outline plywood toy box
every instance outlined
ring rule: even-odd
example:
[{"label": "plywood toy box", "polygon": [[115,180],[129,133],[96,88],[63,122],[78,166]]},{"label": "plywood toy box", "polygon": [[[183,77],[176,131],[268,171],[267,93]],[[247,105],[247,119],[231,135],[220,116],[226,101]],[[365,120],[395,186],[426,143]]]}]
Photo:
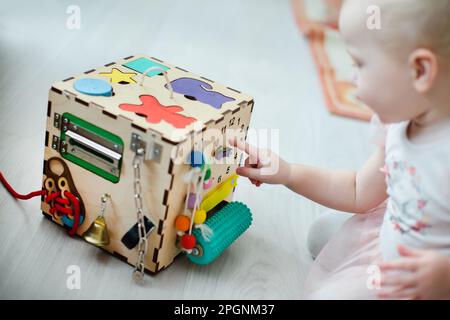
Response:
[{"label": "plywood toy box", "polygon": [[45,216],[72,232],[99,246],[140,270],[155,273],[169,266],[177,255],[184,251],[192,262],[202,265],[210,263],[235,239],[251,225],[251,213],[244,204],[231,201],[237,181],[236,169],[242,158],[240,151],[230,147],[227,140],[231,135],[245,141],[254,104],[252,97],[168,63],[146,55],[135,55],[85,72],[54,84],[49,92],[44,159],[43,188],[49,192],[42,197],[41,208]]}]

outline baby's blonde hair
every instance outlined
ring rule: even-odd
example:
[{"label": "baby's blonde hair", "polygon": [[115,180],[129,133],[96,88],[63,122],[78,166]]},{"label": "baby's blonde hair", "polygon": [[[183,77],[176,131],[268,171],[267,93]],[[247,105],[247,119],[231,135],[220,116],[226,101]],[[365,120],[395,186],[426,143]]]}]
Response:
[{"label": "baby's blonde hair", "polygon": [[378,5],[381,10],[381,30],[376,37],[382,41],[383,46],[388,47],[398,47],[404,45],[405,42],[410,43],[416,47],[422,47],[430,49],[436,52],[436,54],[446,57],[450,57],[450,0],[367,0],[366,5]]},{"label": "baby's blonde hair", "polygon": [[[441,55],[450,56],[450,0],[400,0],[388,1],[384,0],[389,3],[387,7],[388,12],[386,12],[388,21],[387,22],[391,27],[395,26],[396,20],[409,20],[406,25],[414,27],[414,30],[402,30],[409,33],[416,46],[425,47],[434,50]],[[397,23],[402,23],[402,21],[397,21]]]}]

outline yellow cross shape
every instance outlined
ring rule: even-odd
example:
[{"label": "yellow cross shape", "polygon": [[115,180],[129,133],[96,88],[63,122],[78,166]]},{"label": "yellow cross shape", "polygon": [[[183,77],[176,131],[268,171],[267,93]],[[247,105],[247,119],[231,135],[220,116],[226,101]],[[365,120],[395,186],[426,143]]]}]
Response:
[{"label": "yellow cross shape", "polygon": [[130,77],[135,76],[136,76],[136,73],[131,72],[131,73],[122,72],[122,71],[116,68],[113,68],[111,72],[107,72],[101,73],[99,74],[106,76],[110,78],[110,82],[113,83],[127,82],[128,83],[136,83],[136,81]]}]

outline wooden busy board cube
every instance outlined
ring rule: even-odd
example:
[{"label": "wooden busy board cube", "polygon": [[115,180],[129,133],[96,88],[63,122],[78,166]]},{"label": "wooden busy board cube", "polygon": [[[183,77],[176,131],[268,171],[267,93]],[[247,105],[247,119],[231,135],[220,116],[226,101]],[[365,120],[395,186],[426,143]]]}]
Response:
[{"label": "wooden busy board cube", "polygon": [[[107,227],[109,240],[102,248],[132,265],[137,262],[139,237],[137,214],[135,203],[135,171],[133,165],[137,150],[141,148],[145,150],[144,159],[140,168],[140,178],[143,208],[148,246],[144,260],[146,271],[155,273],[167,267],[180,252],[179,235],[174,226],[176,217],[185,211],[188,188],[185,176],[193,168],[189,161],[192,150],[200,153],[208,166],[209,174],[203,185],[201,205],[209,214],[225,203],[231,201],[237,177],[235,171],[242,157],[240,151],[228,147],[225,134],[230,129],[239,140],[245,140],[253,107],[253,99],[245,94],[155,58],[143,55],[128,57],[56,83],[50,88],[47,115],[43,186],[48,192],[47,196],[42,198],[41,207],[44,215],[82,237],[100,214],[102,196],[108,193],[110,201],[106,203],[103,220]],[[66,191],[77,199],[79,208],[77,217],[73,199]]]}]

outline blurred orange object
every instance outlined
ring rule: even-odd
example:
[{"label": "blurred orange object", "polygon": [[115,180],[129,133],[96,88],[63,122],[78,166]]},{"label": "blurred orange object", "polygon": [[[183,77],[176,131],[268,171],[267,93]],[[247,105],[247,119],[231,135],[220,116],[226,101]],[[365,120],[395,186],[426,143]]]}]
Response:
[{"label": "blurred orange object", "polygon": [[313,36],[318,32],[322,32],[324,28],[338,29],[338,25],[339,15],[343,0],[291,0],[292,7],[298,24],[303,33],[308,36]]},{"label": "blurred orange object", "polygon": [[339,33],[337,24],[342,0],[291,0],[292,7],[296,20],[301,32],[307,36],[314,59],[317,66],[328,109],[331,113],[346,117],[367,121],[371,119],[374,112],[356,97],[356,88],[353,83],[354,74],[353,65],[351,58],[348,54],[344,43]]}]

